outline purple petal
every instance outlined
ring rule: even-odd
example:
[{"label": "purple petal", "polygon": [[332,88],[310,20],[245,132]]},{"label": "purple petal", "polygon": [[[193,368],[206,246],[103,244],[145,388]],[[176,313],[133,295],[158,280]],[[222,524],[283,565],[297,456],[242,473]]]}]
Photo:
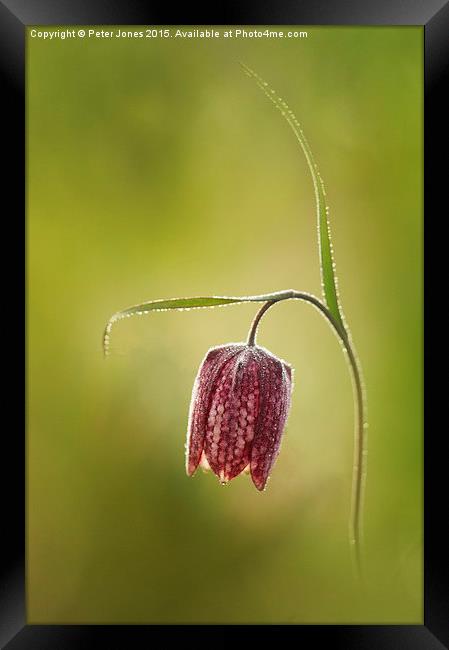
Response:
[{"label": "purple petal", "polygon": [[292,385],[291,380],[291,368],[283,362],[259,348],[260,358],[259,368],[260,376],[260,406],[251,455],[250,469],[253,482],[258,490],[264,489],[272,467],[278,455],[282,436],[289,410]]},{"label": "purple petal", "polygon": [[216,383],[207,422],[207,430],[204,446],[205,454],[211,468],[222,482],[227,482],[241,473],[249,464],[255,425],[258,413],[259,393],[258,361],[252,349],[246,347],[223,366]]},{"label": "purple petal", "polygon": [[208,413],[210,409],[210,402],[216,382],[224,365],[242,349],[244,345],[228,345],[210,349],[200,366],[193,388],[190,408],[186,450],[186,471],[189,476],[195,472],[201,459],[206,431]]}]

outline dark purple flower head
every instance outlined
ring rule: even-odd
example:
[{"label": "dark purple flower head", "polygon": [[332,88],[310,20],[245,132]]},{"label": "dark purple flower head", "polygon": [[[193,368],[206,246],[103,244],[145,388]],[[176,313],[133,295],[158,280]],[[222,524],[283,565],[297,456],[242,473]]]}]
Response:
[{"label": "dark purple flower head", "polygon": [[217,347],[209,350],[199,369],[192,393],[186,448],[186,469],[189,476],[195,472],[199,464],[206,469],[211,469],[224,484],[245,470],[251,472],[252,479],[258,491],[264,489],[279,450],[281,438],[289,411],[292,386],[292,371],[290,366],[263,348],[240,343]]}]

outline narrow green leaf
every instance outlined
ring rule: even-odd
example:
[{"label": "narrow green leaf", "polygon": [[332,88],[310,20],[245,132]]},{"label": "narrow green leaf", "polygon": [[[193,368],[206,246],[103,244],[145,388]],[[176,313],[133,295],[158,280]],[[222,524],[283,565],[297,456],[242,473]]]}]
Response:
[{"label": "narrow green leaf", "polygon": [[109,320],[104,331],[103,338],[103,350],[106,357],[108,355],[111,330],[114,323],[120,320],[137,315],[146,315],[153,311],[184,310],[222,306],[247,302],[263,302],[271,300],[280,300],[289,296],[293,292],[289,291],[282,291],[269,294],[265,294],[252,296],[234,297],[197,297],[166,299],[150,301],[129,307],[114,314]]},{"label": "narrow green leaf", "polygon": [[320,263],[321,280],[324,300],[331,313],[342,328],[346,330],[344,319],[338,296],[338,290],[330,231],[329,216],[329,209],[326,202],[326,194],[325,187],[310,147],[305,137],[300,124],[296,117],[287,104],[258,74],[241,62],[242,67],[248,75],[255,80],[257,84],[272,103],[278,108],[296,136],[304,154],[312,177],[316,200],[319,241]]}]

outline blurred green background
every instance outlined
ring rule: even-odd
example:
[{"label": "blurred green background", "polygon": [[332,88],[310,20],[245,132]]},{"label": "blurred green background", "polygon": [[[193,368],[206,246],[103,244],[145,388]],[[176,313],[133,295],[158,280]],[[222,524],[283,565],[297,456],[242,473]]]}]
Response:
[{"label": "blurred green background", "polygon": [[[422,153],[422,28],[309,28],[307,39],[265,40],[123,39],[27,40],[27,232],[28,294],[27,569],[28,621],[32,623],[175,623],[179,622],[422,623]],[[245,338],[256,307],[250,305],[186,312],[162,313],[120,322],[113,330],[111,358],[105,363],[101,349],[102,327],[113,312],[142,300],[176,296],[253,294],[291,288],[320,293],[313,186],[301,151],[285,121],[238,65],[240,60],[256,70],[284,97],[301,121],[327,185],[341,299],[365,373],[370,423],[365,523],[367,589],[362,593],[352,577],[348,535],[353,439],[352,387],[341,349],[324,320],[308,305],[293,301],[271,309],[260,328],[259,343],[295,366],[295,387],[290,419],[266,493],[259,494],[245,474],[223,488],[212,474],[184,475],[184,443],[191,390],[198,366],[208,347]]]}]

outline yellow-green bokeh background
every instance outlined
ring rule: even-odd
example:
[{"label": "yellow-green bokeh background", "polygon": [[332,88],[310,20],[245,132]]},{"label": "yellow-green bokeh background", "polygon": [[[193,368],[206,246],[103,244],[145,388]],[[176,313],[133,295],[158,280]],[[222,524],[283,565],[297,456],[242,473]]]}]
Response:
[{"label": "yellow-green bokeh background", "polygon": [[[422,622],[422,288],[422,28],[310,28],[308,40],[191,40],[169,39],[44,41],[27,37],[28,424],[27,553],[28,621],[34,623],[175,623],[179,622],[414,623]],[[114,328],[111,359],[103,361],[100,335],[111,313],[143,299],[196,295],[250,294],[292,288],[320,293],[313,187],[300,148],[280,115],[239,67],[241,60],[265,77],[300,117],[327,186],[341,298],[365,372],[370,428],[365,524],[367,589],[362,594],[352,580],[348,537],[353,435],[352,387],[341,349],[324,320],[307,304],[284,303],[271,310],[261,326],[259,342],[296,367],[296,382],[290,419],[267,492],[259,494],[245,475],[223,488],[211,474],[185,477],[184,443],[191,388],[199,364],[208,347],[244,338],[256,308],[250,305],[149,316],[121,322]]]}]

